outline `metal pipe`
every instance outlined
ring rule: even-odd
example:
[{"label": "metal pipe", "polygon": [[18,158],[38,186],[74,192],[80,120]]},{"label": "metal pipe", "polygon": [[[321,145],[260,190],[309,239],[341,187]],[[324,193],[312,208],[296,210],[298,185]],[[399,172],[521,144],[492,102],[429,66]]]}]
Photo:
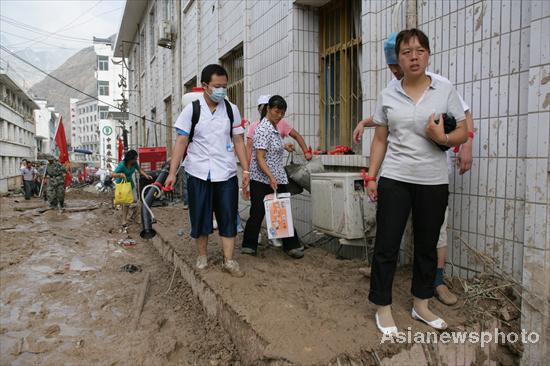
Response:
[{"label": "metal pipe", "polygon": [[[155,221],[150,212],[148,207],[150,207],[154,200],[160,196],[154,194],[158,191],[154,189],[149,189],[147,192],[141,205],[141,217],[142,231],[140,232],[140,236],[145,239],[150,239],[156,236],[156,232],[151,225],[156,222]],[[165,181],[169,174],[170,164],[168,160],[163,166],[161,171],[155,182],[163,185]]]}]

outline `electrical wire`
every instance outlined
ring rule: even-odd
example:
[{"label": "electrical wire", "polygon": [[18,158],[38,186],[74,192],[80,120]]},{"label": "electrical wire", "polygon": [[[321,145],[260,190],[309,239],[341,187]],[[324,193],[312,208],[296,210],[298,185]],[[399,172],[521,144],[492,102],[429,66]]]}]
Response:
[{"label": "electrical wire", "polygon": [[64,40],[68,40],[78,42],[77,41],[90,43],[90,39],[83,38],[63,35],[54,34],[52,35],[53,32],[49,32],[39,28],[17,21],[5,16],[0,15],[0,20],[5,23],[7,23],[21,29],[29,31],[44,36],[49,35],[55,38],[58,38]]},{"label": "electrical wire", "polygon": [[55,34],[56,34],[61,31],[67,29],[78,20],[83,16],[88,14],[91,10],[98,6],[100,3],[104,1],[105,0],[98,0],[98,1],[91,6],[91,7],[84,11],[80,14],[72,21],[67,24],[54,33]]},{"label": "electrical wire", "polygon": [[91,18],[85,21],[80,23],[64,29],[65,30],[73,29],[73,28],[81,26],[90,22],[103,15],[117,11],[122,9],[125,7],[117,7],[119,8],[112,9],[99,14],[95,15]]},{"label": "electrical wire", "polygon": [[[40,72],[64,85],[69,88],[74,90],[94,100],[98,101],[119,111],[121,111],[120,107],[114,105],[101,100],[96,96],[87,93],[69,84],[45,71],[38,67],[11,51],[3,45],[0,45],[0,48],[12,56],[21,61],[32,67]],[[172,128],[173,126],[162,123],[145,118],[134,113],[128,111],[129,115],[131,115],[147,122],[167,127]]]},{"label": "electrical wire", "polygon": [[[71,50],[80,50],[77,48],[72,48],[60,46],[44,42],[41,42],[42,44],[50,46],[55,48]],[[7,34],[18,38],[25,39],[31,41],[35,41],[35,39],[25,37],[20,35],[5,31],[2,31],[3,34]],[[28,43],[26,42],[21,42],[17,43],[8,45],[10,47],[18,47],[16,46],[22,43]],[[92,44],[92,41],[88,42]]]},{"label": "electrical wire", "polygon": [[29,48],[36,44],[44,41],[62,31],[66,28],[73,24],[79,19],[90,11],[102,2],[104,0],[98,0],[96,3],[86,10],[80,14],[70,22],[56,31],[54,32],[50,32],[42,38],[38,40],[35,41],[25,48]]}]

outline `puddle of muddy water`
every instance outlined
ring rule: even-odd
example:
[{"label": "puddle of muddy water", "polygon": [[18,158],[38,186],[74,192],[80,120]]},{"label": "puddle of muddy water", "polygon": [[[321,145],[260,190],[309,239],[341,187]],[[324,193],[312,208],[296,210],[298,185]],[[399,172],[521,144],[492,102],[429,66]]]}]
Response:
[{"label": "puddle of muddy water", "polygon": [[75,256],[70,263],[70,270],[84,272],[91,271],[95,271],[96,269],[97,268],[88,265],[83,262],[80,258],[76,257]]}]

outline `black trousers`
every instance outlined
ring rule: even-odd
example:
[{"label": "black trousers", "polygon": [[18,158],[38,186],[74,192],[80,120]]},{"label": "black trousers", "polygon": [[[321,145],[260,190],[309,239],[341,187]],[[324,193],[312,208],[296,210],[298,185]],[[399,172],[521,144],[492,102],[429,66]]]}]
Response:
[{"label": "black trousers", "polygon": [[24,186],[25,200],[30,200],[33,194],[34,183],[35,182],[31,181],[24,180]]},{"label": "black trousers", "polygon": [[[273,189],[269,185],[257,181],[251,180],[250,183],[251,204],[250,211],[250,216],[246,224],[244,232],[242,247],[257,250],[258,241],[258,237],[265,214],[265,208],[263,200],[266,195],[273,193]],[[283,249],[286,251],[300,247],[298,236],[295,229],[294,231],[294,236],[289,238],[282,239],[283,245]],[[277,193],[284,193],[288,191],[286,185],[278,185]]]},{"label": "black trousers", "polygon": [[429,299],[434,295],[433,285],[435,277],[437,264],[437,252],[436,247],[441,226],[444,220],[445,211],[448,203],[448,185],[422,185],[407,183],[382,177],[378,184],[377,226],[371,277],[369,299],[373,304],[384,306],[392,303],[392,286],[402,237],[409,214],[412,210],[414,241],[414,251],[413,274],[411,290],[413,296],[422,299]]}]

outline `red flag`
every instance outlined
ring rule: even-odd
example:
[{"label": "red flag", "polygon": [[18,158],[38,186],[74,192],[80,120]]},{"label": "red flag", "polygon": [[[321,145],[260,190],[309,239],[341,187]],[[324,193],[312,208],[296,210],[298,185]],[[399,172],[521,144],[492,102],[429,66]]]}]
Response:
[{"label": "red flag", "polygon": [[64,164],[69,161],[69,157],[67,144],[65,131],[62,119],[62,117],[61,116],[60,120],[55,137],[55,140],[60,152],[59,158],[60,164]]},{"label": "red flag", "polygon": [[118,139],[118,161],[120,162],[122,160],[123,150],[123,142],[120,136]]},{"label": "red flag", "polygon": [[67,169],[67,173],[65,177],[65,187],[69,186],[72,181],[72,176],[70,172],[70,165],[69,156],[66,137],[63,122],[61,116],[60,120],[55,137],[55,141],[57,145],[60,152],[59,158],[59,162],[64,165],[65,165]]}]

